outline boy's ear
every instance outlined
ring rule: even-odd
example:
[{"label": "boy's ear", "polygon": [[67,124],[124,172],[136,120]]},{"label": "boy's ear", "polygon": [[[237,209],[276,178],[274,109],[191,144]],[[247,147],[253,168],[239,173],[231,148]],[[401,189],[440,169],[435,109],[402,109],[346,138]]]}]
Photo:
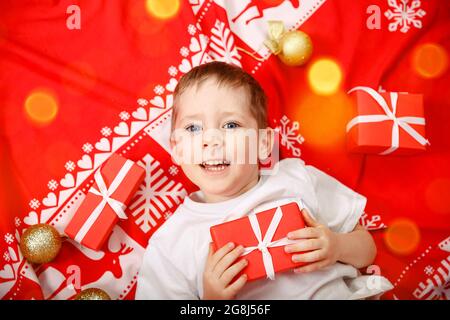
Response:
[{"label": "boy's ear", "polygon": [[265,128],[267,129],[260,130],[260,140],[258,152],[258,156],[260,161],[267,159],[270,155],[272,151],[274,145],[275,139],[275,134],[274,130],[270,127]]}]

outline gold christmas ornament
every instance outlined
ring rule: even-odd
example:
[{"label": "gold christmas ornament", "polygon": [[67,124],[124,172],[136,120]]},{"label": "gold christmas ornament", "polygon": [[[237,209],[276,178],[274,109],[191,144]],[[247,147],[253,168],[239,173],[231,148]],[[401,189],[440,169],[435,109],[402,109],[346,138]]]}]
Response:
[{"label": "gold christmas ornament", "polygon": [[29,227],[23,234],[20,241],[20,248],[23,255],[29,262],[36,264],[41,264],[50,262],[57,256],[61,248],[61,236],[55,228],[46,224],[39,224]]},{"label": "gold christmas ornament", "polygon": [[78,294],[76,295],[75,300],[111,300],[110,296],[103,290],[98,288],[90,288],[88,289],[83,290]]},{"label": "gold christmas ornament", "polygon": [[264,44],[271,50],[273,54],[278,55],[282,62],[289,66],[300,66],[306,63],[312,55],[313,47],[311,39],[306,33],[296,30],[286,32],[282,21],[269,21],[269,39],[265,40]]}]

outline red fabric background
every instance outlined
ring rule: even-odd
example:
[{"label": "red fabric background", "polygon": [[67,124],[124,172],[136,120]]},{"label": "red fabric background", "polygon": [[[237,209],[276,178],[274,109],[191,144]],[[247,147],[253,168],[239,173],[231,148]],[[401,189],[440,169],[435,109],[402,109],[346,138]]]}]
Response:
[{"label": "red fabric background", "polygon": [[[388,8],[387,0],[360,1],[328,0],[299,28],[311,36],[314,46],[313,59],[304,67],[284,66],[276,56],[272,56],[258,67],[254,74],[269,96],[269,120],[272,127],[279,126],[284,115],[300,124],[297,134],[303,135],[305,142],[300,146],[302,158],[368,197],[367,211],[372,218],[377,215],[386,226],[394,225],[401,218],[407,218],[419,228],[420,240],[415,250],[404,255],[396,253],[384,241],[386,229],[373,231],[379,253],[376,264],[396,286],[384,298],[448,298],[449,265],[448,246],[444,241],[450,234],[449,204],[450,192],[450,130],[447,123],[450,119],[449,72],[431,80],[420,77],[414,69],[411,56],[419,45],[429,42],[436,43],[444,48],[448,58],[450,50],[450,3],[446,1],[421,1],[421,8],[426,11],[421,28],[412,28],[406,33],[388,31],[388,21],[383,14]],[[0,295],[4,298],[43,298],[41,286],[31,269],[18,255],[17,238],[12,241],[10,235],[20,234],[27,225],[25,217],[42,216],[45,207],[42,200],[53,192],[59,197],[64,189],[60,180],[82,171],[77,162],[85,153],[94,162],[94,153],[110,154],[94,147],[102,137],[101,128],[108,127],[112,130],[122,120],[131,128],[131,121],[142,121],[131,114],[145,106],[148,122],[154,110],[162,115],[169,103],[162,108],[135,103],[140,96],[150,101],[155,95],[154,88],[182,75],[180,51],[183,46],[194,50],[187,27],[192,24],[202,33],[209,37],[217,19],[227,23],[227,11],[212,1],[182,1],[175,19],[159,20],[146,13],[144,1],[15,1],[7,0],[0,3],[0,171],[0,287]],[[406,157],[349,154],[345,148],[345,126],[354,111],[345,92],[359,84],[377,89],[380,85],[388,91],[423,93],[427,135],[431,145],[425,153]],[[336,61],[342,69],[343,81],[339,90],[332,96],[317,96],[310,88],[307,76],[311,64],[324,56]],[[29,93],[37,88],[45,88],[57,99],[58,113],[54,121],[45,126],[38,126],[29,121],[24,110],[24,103]],[[149,154],[158,161],[164,171],[169,173],[171,165],[170,157],[155,137],[147,135],[128,151],[132,139],[116,150],[138,162]],[[149,231],[143,232],[135,218],[120,223],[120,227],[136,243],[134,260],[139,258],[138,246],[144,249],[151,235],[165,220],[160,218]],[[63,273],[69,262],[88,270],[87,262],[76,261],[80,251],[66,242],[62,251],[52,266]],[[81,9],[81,30],[68,30],[66,26],[66,7],[77,3]],[[367,9],[371,4],[381,7],[381,30],[370,30],[366,27]],[[107,288],[115,299],[134,298],[135,281],[122,294],[120,285]],[[240,51],[242,65],[247,71],[254,70],[259,61]],[[196,189],[180,172],[170,178],[190,192]],[[86,287],[103,284],[95,282],[108,270],[98,264],[98,277],[91,275],[82,285]],[[70,191],[84,193],[90,184],[88,177]],[[430,284],[436,294],[418,295],[417,288]],[[62,207],[70,204],[70,199],[56,206],[52,218],[63,212]],[[234,36],[235,45],[251,51],[243,39]],[[22,283],[18,272],[11,278],[6,277],[19,267],[25,274]],[[293,156],[292,149],[282,146],[282,157]],[[60,183],[54,191],[47,184],[52,178]],[[94,151],[88,153],[81,147],[88,142],[93,145]],[[178,67],[178,73],[172,77],[167,71],[170,66]],[[65,166],[68,161],[75,162],[75,169],[69,172]],[[123,111],[129,112],[130,118],[126,120],[117,117]],[[39,208],[29,207],[32,199],[40,200]],[[122,272],[133,279],[130,269],[122,265]],[[175,211],[177,202],[173,200],[169,212]],[[111,142],[117,133],[104,137]],[[118,241],[114,250],[107,251],[111,255],[118,250]],[[259,6],[263,7],[269,1],[260,1]],[[115,279],[124,278],[116,272]],[[13,263],[15,253],[18,263]],[[203,62],[209,59],[202,55]]]}]

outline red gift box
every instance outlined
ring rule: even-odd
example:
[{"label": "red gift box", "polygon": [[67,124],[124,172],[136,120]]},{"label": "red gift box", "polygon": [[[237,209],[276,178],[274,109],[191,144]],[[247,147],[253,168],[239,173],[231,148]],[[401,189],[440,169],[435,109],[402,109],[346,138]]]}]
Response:
[{"label": "red gift box", "polygon": [[426,145],[430,143],[425,138],[425,124],[423,104],[423,98],[421,94],[417,94],[390,92],[378,92],[371,88],[367,87],[356,87],[349,91],[350,93],[355,91],[357,115],[347,124],[347,148],[350,152],[361,153],[373,153],[384,155],[393,153],[398,154],[411,154],[426,150]]},{"label": "red gift box", "polygon": [[232,241],[236,246],[242,245],[248,253],[240,257],[236,262],[243,259],[248,259],[248,266],[235,277],[237,278],[243,273],[247,274],[249,280],[255,280],[263,277],[274,278],[274,272],[282,272],[304,264],[292,262],[292,254],[284,251],[284,245],[295,242],[286,238],[288,232],[299,229],[304,228],[305,224],[302,215],[301,210],[296,202],[290,202],[290,203],[273,208],[235,220],[216,225],[210,228],[210,232],[214,245],[215,250],[222,247]]},{"label": "red gift box", "polygon": [[85,198],[65,230],[65,233],[71,238],[85,246],[95,250],[99,250],[109,236],[114,226],[117,222],[119,218],[125,219],[127,218],[124,212],[125,207],[138,188],[145,175],[145,170],[131,161],[117,154],[113,154],[94,175],[94,183],[87,194]]}]

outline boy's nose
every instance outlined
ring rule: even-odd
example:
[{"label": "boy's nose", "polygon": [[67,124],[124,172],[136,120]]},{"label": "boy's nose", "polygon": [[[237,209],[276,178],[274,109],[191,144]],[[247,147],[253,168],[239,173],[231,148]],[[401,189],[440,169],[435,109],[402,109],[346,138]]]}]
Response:
[{"label": "boy's nose", "polygon": [[223,143],[223,138],[221,134],[217,133],[209,133],[205,132],[203,136],[203,147],[214,147],[221,146]]},{"label": "boy's nose", "polygon": [[203,141],[203,145],[204,149],[206,147],[217,147],[221,145],[219,141],[217,140],[213,140],[215,141]]}]

